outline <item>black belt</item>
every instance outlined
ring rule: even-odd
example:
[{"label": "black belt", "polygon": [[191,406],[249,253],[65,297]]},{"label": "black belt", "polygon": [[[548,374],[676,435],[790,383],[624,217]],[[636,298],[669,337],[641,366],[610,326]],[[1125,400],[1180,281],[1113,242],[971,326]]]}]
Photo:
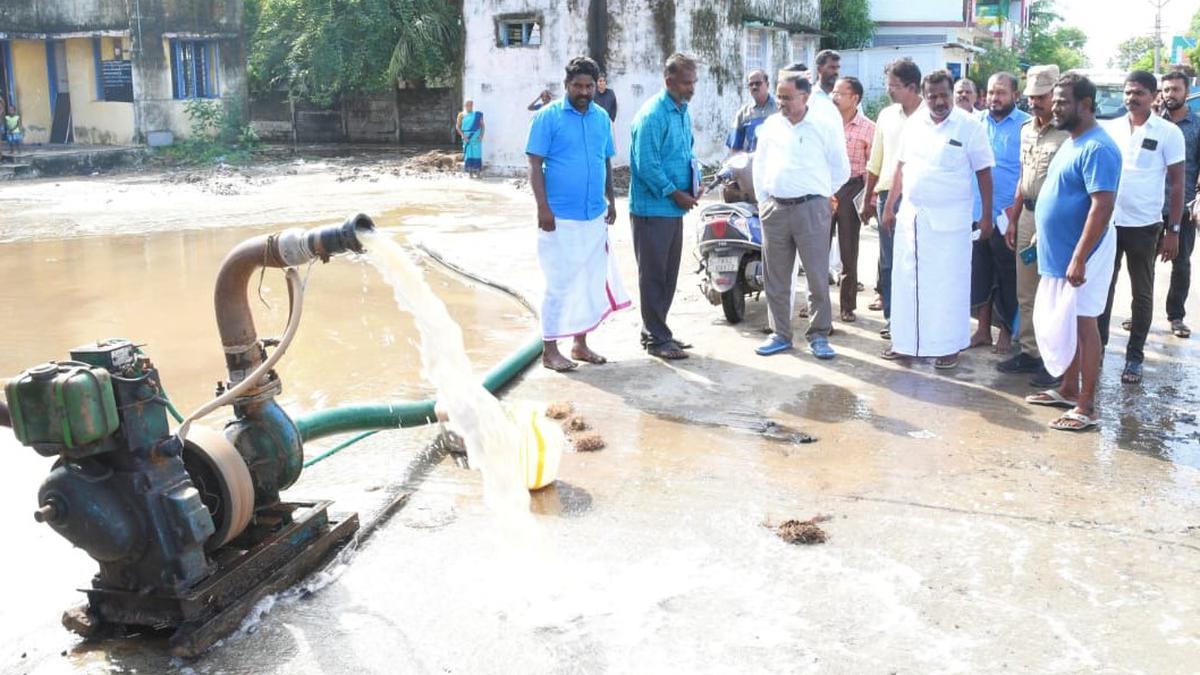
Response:
[{"label": "black belt", "polygon": [[775,197],[771,198],[778,204],[783,205],[799,205],[814,199],[820,198],[823,196],[816,194],[809,194],[800,197],[792,198]]},{"label": "black belt", "polygon": [[1035,211],[1036,199],[1024,198],[1023,203],[1023,208],[1031,212]]}]

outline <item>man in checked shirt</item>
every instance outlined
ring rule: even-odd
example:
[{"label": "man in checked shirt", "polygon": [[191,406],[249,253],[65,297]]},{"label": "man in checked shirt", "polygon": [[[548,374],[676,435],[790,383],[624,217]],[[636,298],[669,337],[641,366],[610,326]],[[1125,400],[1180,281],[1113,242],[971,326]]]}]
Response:
[{"label": "man in checked shirt", "polygon": [[840,79],[834,85],[832,100],[841,114],[851,172],[849,180],[837,190],[834,198],[835,204],[832,230],[836,234],[842,263],[842,269],[839,281],[840,295],[840,319],[844,322],[855,322],[856,301],[858,286],[857,265],[861,222],[854,200],[864,188],[867,161],[870,155],[876,125],[858,110],[864,91],[861,83],[856,77],[848,76]]}]

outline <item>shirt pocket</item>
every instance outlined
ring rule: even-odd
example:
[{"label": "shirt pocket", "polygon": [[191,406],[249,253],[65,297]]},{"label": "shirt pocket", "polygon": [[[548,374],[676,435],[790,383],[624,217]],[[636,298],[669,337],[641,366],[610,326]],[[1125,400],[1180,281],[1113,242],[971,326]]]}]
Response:
[{"label": "shirt pocket", "polygon": [[952,170],[961,168],[966,163],[966,153],[965,148],[961,145],[954,145],[949,142],[945,142],[937,152],[935,160],[935,165],[940,168],[945,169]]},{"label": "shirt pocket", "polygon": [[1159,165],[1158,150],[1150,150],[1140,145],[1136,150],[1135,163],[1136,168],[1147,170],[1155,168]]}]

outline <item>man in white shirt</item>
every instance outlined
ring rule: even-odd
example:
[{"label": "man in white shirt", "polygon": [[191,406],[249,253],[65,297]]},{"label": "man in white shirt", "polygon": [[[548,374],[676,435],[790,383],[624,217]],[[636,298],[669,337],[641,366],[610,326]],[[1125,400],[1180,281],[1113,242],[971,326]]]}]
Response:
[{"label": "man in white shirt", "polygon": [[[977,182],[982,204],[979,227],[982,238],[989,238],[992,230],[992,178],[993,154],[985,129],[977,119],[951,104],[953,80],[947,71],[935,71],[922,78],[922,91],[925,103],[903,126],[899,159],[883,217],[883,227],[895,227],[892,276],[891,321],[892,345],[881,354],[886,360],[903,356],[936,357],[935,366],[941,370],[957,367],[958,353],[969,345],[969,331],[973,196],[972,183]],[[894,210],[895,194],[904,196],[898,215]]]},{"label": "man in white shirt", "polygon": [[[877,299],[868,308],[874,310],[882,310],[886,321],[891,319],[891,289],[893,246],[893,233],[889,226],[885,226],[881,211],[892,195],[892,180],[900,148],[901,131],[909,117],[915,114],[921,104],[921,73],[919,67],[908,58],[892,61],[885,69],[888,95],[894,103],[879,112],[870,157],[868,161],[864,202],[860,216],[865,224],[873,217],[878,217],[879,231],[879,258],[877,268]],[[891,340],[890,324],[880,331],[881,338]],[[897,191],[893,203],[900,204],[903,196]]]},{"label": "man in white shirt", "polygon": [[[813,85],[797,71],[779,72],[776,95],[780,111],[766,120],[759,128],[757,149],[754,156],[753,179],[763,226],[764,279],[772,334],[755,352],[767,356],[791,350],[793,305],[792,278],[797,251],[804,266],[810,270],[824,270],[828,262],[830,243],[831,195],[849,178],[850,168],[840,116],[830,118],[809,105]],[[827,340],[833,324],[828,280],[824,274],[810,274],[808,280],[810,322],[806,333],[812,353],[820,359],[830,359],[836,355]]]},{"label": "man in white shirt", "polygon": [[[1124,89],[1124,100],[1128,113],[1103,125],[1122,152],[1122,170],[1113,217],[1117,230],[1116,262],[1105,312],[1099,318],[1099,328],[1103,345],[1107,344],[1115,288],[1120,275],[1122,256],[1126,259],[1132,290],[1130,334],[1126,350],[1126,362],[1121,378],[1122,383],[1133,384],[1141,382],[1144,346],[1152,319],[1155,260],[1156,253],[1165,261],[1172,261],[1178,249],[1180,225],[1183,213],[1185,144],[1182,132],[1178,126],[1152,113],[1151,107],[1158,90],[1156,78],[1148,72],[1134,70],[1127,76]],[[1165,233],[1163,229],[1164,184],[1170,192]]]}]

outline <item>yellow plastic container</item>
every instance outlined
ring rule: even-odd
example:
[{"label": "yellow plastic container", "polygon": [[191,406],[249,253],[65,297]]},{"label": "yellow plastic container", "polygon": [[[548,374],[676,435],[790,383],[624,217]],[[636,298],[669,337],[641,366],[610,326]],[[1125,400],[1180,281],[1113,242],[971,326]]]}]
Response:
[{"label": "yellow plastic container", "polygon": [[505,405],[506,411],[516,424],[520,434],[520,462],[525,468],[526,484],[529,490],[537,490],[554,482],[557,478],[563,450],[566,444],[565,436],[558,423],[545,417],[543,413],[544,405],[530,404]]}]

